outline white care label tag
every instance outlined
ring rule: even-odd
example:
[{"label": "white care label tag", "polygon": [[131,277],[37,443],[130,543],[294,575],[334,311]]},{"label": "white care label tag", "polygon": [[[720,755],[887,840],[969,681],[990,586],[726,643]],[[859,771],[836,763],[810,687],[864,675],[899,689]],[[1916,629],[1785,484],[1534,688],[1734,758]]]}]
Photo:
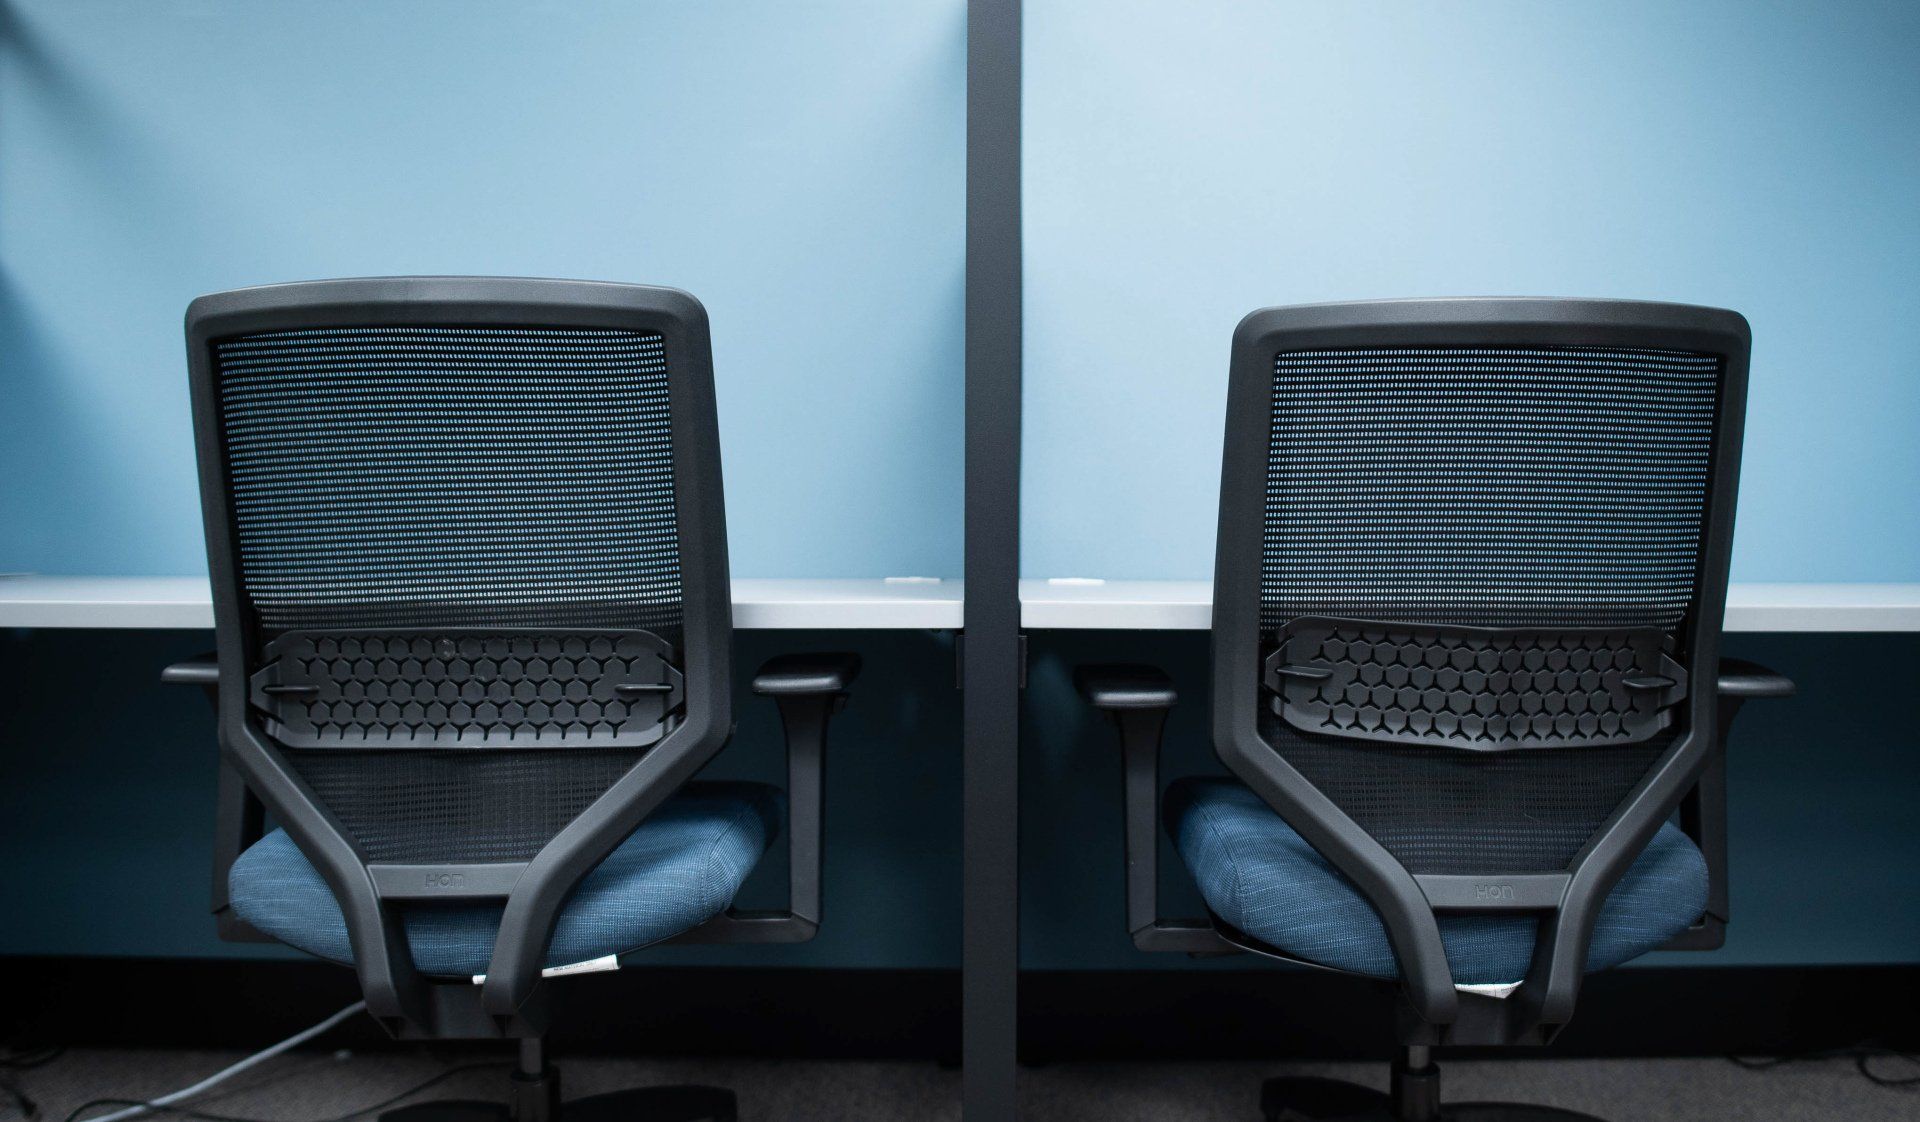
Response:
[{"label": "white care label tag", "polygon": [[[614,971],[619,969],[618,955],[607,955],[598,958],[542,969],[542,978],[548,978],[591,973]],[[472,975],[472,984],[483,985],[487,975]]]},{"label": "white care label tag", "polygon": [[1505,999],[1521,986],[1522,982],[1517,981],[1510,983],[1463,984],[1456,984],[1455,989],[1460,992],[1469,993],[1501,999]]}]

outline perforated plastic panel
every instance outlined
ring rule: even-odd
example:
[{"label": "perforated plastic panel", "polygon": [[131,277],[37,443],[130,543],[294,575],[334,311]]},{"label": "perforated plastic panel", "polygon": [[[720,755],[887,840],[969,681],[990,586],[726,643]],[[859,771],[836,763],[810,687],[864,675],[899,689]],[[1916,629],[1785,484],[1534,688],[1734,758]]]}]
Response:
[{"label": "perforated plastic panel", "polygon": [[1481,751],[1634,743],[1668,727],[1672,706],[1686,696],[1686,671],[1662,652],[1662,636],[1656,629],[1502,629],[1395,624],[1298,616],[1282,631],[1282,643],[1267,659],[1266,676],[1276,712],[1301,731],[1351,738]]},{"label": "perforated plastic panel", "polygon": [[647,632],[533,632],[503,633],[390,631],[386,632],[292,632],[275,639],[264,651],[268,663],[251,678],[251,704],[269,716],[268,730],[279,743],[294,747],[635,747],[661,739],[682,701],[682,678],[669,645]]},{"label": "perforated plastic panel", "polygon": [[[1509,671],[1507,650],[1491,656],[1504,688],[1463,679],[1400,696],[1415,674],[1400,645],[1364,647],[1364,659],[1279,655],[1279,660],[1330,670],[1327,680],[1268,681],[1285,698],[1261,719],[1261,733],[1285,759],[1414,873],[1547,872],[1564,868],[1666,751],[1674,733],[1628,722],[1649,705],[1612,682],[1527,678],[1523,646],[1564,647],[1570,631],[1609,630],[1633,654],[1634,677],[1653,669],[1650,652],[1672,644],[1696,597],[1722,363],[1718,356],[1667,351],[1485,347],[1400,347],[1285,352],[1274,357],[1261,571],[1261,623],[1270,660],[1300,616],[1430,625],[1418,657],[1424,661],[1447,629],[1499,628],[1522,663]],[[1621,731],[1606,734],[1608,711],[1621,714]],[[1335,696],[1321,696],[1320,686],[1338,676]]]}]

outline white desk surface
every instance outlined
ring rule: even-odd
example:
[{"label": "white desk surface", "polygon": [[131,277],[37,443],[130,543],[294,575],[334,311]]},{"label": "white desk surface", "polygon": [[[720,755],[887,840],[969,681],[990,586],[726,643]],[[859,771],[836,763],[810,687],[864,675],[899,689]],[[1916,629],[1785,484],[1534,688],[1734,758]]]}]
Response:
[{"label": "white desk surface", "polygon": [[[734,627],[753,630],[958,629],[962,622],[962,582],[956,580],[805,579],[737,579],[733,581]],[[67,577],[28,575],[0,575],[0,628],[212,629],[213,623],[210,588],[205,577]]]},{"label": "white desk surface", "polygon": [[[736,579],[733,583],[735,627],[750,630],[958,629],[962,622],[963,582],[862,579]],[[0,574],[0,628],[211,629],[212,612],[208,581],[195,577],[69,577]],[[1726,630],[1740,632],[1920,632],[1920,584],[1744,583],[1730,588]],[[1021,581],[1022,626],[1032,629],[1117,630],[1205,630],[1210,626],[1211,586],[1209,581]]]},{"label": "white desk surface", "polygon": [[[1906,583],[1735,583],[1730,589],[1725,628],[1737,632],[1920,632],[1920,584]],[[1022,626],[1032,629],[1129,630],[1205,630],[1210,627],[1211,581],[1021,580]]]}]

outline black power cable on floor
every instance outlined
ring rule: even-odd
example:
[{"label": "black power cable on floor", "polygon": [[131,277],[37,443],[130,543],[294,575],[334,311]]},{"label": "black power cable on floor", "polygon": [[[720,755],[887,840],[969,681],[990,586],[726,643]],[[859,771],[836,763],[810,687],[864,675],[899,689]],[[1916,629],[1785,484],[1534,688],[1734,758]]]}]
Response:
[{"label": "black power cable on floor", "polygon": [[1885,1087],[1898,1087],[1902,1088],[1920,1086],[1920,1072],[1903,1076],[1885,1076],[1877,1074],[1869,1068],[1870,1061],[1875,1058],[1893,1057],[1920,1068],[1920,1055],[1891,1050],[1883,1050],[1869,1053],[1864,1052],[1856,1057],[1856,1067],[1860,1074],[1874,1084]]},{"label": "black power cable on floor", "polygon": [[[513,1066],[507,1061],[489,1061],[454,1066],[383,1100],[331,1118],[319,1119],[312,1122],[350,1122],[389,1107],[458,1075],[479,1070],[502,1069]],[[182,1106],[154,1103],[141,1100],[117,1098],[100,1098],[83,1104],[69,1113],[63,1122],[76,1122],[83,1113],[101,1107],[142,1107],[154,1112],[209,1122],[271,1122],[261,1119],[213,1113]]]}]

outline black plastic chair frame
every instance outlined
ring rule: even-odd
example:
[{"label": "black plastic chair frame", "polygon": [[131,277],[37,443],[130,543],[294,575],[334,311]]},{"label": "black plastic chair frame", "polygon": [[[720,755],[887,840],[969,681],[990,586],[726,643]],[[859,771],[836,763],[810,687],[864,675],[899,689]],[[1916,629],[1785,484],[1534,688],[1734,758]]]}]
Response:
[{"label": "black plastic chair frame", "polygon": [[[632,285],[500,278],[426,277],[328,281],[263,287],[202,297],[189,306],[186,325],[199,474],[215,608],[216,666],[210,682],[203,665],[175,667],[168,679],[210,686],[244,681],[261,639],[243,616],[213,346],[218,339],[257,332],[385,324],[525,327],[550,323],[659,333],[666,358],[682,613],[683,718],[618,780],[522,866],[434,866],[437,871],[470,873],[459,886],[435,891],[435,899],[505,899],[503,914],[484,981],[479,985],[431,980],[415,971],[393,901],[406,893],[374,871],[282,755],[254,726],[244,689],[215,691],[221,756],[233,775],[223,777],[218,863],[228,864],[269,813],[286,829],[332,890],[345,915],[357,973],[371,1013],[398,1037],[535,1037],[545,1030],[544,952],[560,909],[575,884],[716,754],[731,736],[731,605],[709,334],[704,308],[684,291]],[[827,717],[858,665],[849,656],[815,656],[808,661],[764,668],[755,688],[778,697],[788,729],[790,774],[800,774],[791,844],[801,849],[790,914],[725,917],[700,929],[700,937],[786,942],[807,937],[818,922],[819,782]]]},{"label": "black plastic chair frame", "polygon": [[[1165,722],[1178,697],[1171,679],[1157,666],[1127,664],[1093,664],[1075,670],[1076,687],[1087,703],[1109,715],[1117,731],[1122,755],[1127,926],[1133,942],[1142,951],[1209,955],[1251,952],[1316,969],[1333,969],[1294,957],[1234,931],[1218,918],[1164,918],[1159,905],[1160,760]],[[1710,950],[1723,946],[1729,917],[1725,755],[1728,731],[1746,699],[1791,696],[1795,689],[1788,678],[1752,662],[1728,658],[1722,662],[1716,688],[1719,699],[1718,745],[1712,761],[1680,805],[1681,829],[1700,849],[1709,869],[1709,900],[1700,921],[1661,947],[1666,950]],[[1417,878],[1425,888],[1435,878]]]},{"label": "black plastic chair frame", "polygon": [[[1359,888],[1380,915],[1402,972],[1402,1039],[1410,1045],[1548,1042],[1571,1017],[1600,904],[1662,823],[1676,811],[1709,863],[1711,882],[1706,916],[1671,944],[1675,949],[1719,947],[1727,920],[1724,734],[1744,698],[1790,694],[1792,683],[1768,670],[1719,658],[1750,345],[1747,323],[1735,313],[1691,306],[1607,300],[1465,299],[1390,301],[1264,309],[1244,318],[1233,340],[1214,590],[1211,729],[1218,758]],[[1685,730],[1562,874],[1529,877],[1512,900],[1487,901],[1470,892],[1470,878],[1414,875],[1267,744],[1257,731],[1261,646],[1258,614],[1264,472],[1271,402],[1272,362],[1279,352],[1362,346],[1503,346],[1656,348],[1717,354],[1724,360],[1695,597],[1679,635],[1695,680],[1717,683],[1688,695]],[[1212,920],[1167,919],[1157,914],[1158,746],[1174,690],[1164,674],[1149,667],[1088,667],[1076,676],[1084,695],[1115,717],[1123,745],[1129,929],[1140,949],[1207,954],[1249,950],[1298,962]],[[1454,986],[1435,915],[1457,910],[1548,912],[1527,976],[1506,1000],[1461,993]]]},{"label": "black plastic chair frame", "polygon": [[[704,924],[663,942],[670,944],[754,943],[781,944],[806,942],[816,934],[821,918],[821,864],[825,841],[823,795],[827,733],[831,716],[844,708],[861,660],[851,653],[782,654],[761,665],[752,682],[754,693],[772,698],[779,709],[787,754],[789,898],[785,909],[747,910],[732,908]],[[277,942],[234,915],[230,905],[228,883],[233,862],[265,834],[266,809],[230,764],[222,761],[219,771],[210,909],[222,941],[268,943]],[[201,686],[218,710],[219,676],[217,658],[210,653],[167,666],[160,677],[164,683]]]}]

